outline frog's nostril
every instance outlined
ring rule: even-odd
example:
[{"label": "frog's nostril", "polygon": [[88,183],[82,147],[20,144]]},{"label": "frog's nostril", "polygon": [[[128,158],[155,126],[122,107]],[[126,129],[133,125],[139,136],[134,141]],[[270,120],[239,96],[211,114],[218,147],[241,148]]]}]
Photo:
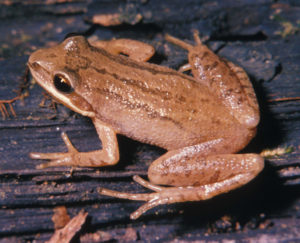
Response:
[{"label": "frog's nostril", "polygon": [[35,68],[39,68],[40,66],[41,65],[37,62],[33,62],[35,63],[32,63],[32,66]]},{"label": "frog's nostril", "polygon": [[[38,64],[42,66],[41,64],[43,61],[41,60],[45,60],[45,56],[43,50],[38,50],[34,52],[29,56],[28,62],[29,64],[34,65]],[[37,64],[34,64],[35,63]]]},{"label": "frog's nostril", "polygon": [[29,68],[36,70],[41,68],[41,65],[37,62],[32,62],[28,61],[28,64]]}]

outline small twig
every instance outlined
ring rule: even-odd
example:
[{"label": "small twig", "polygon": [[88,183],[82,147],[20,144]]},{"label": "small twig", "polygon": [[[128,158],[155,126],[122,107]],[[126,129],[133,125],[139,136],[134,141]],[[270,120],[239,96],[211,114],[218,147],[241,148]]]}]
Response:
[{"label": "small twig", "polygon": [[267,158],[279,156],[287,154],[293,152],[293,150],[294,150],[292,146],[287,146],[289,147],[280,147],[273,149],[267,149],[263,150],[260,154],[261,156]]},{"label": "small twig", "polygon": [[[58,110],[57,109],[57,104],[58,104],[56,100],[53,98],[47,93],[43,92],[43,98],[39,105],[40,107],[45,108],[49,108],[54,111],[55,114],[48,116],[47,119],[53,119],[57,117]],[[47,100],[50,100],[50,104],[46,104]]]},{"label": "small twig", "polygon": [[[30,68],[26,67],[24,75],[22,77],[23,81],[22,82],[19,86],[19,88],[16,92],[16,90],[14,90],[17,94],[17,96],[11,99],[5,100],[0,100],[0,110],[1,114],[4,119],[8,117],[9,117],[10,114],[11,113],[14,117],[16,117],[17,116],[15,111],[12,105],[13,101],[14,103],[15,101],[23,98],[26,97],[26,94],[24,94],[24,89],[25,91],[28,87],[29,73],[29,69]],[[8,105],[10,111],[11,112],[9,113],[5,105]]]},{"label": "small twig", "polygon": [[71,219],[67,225],[64,228],[56,230],[55,232],[49,241],[46,242],[49,243],[56,243],[63,242],[67,243],[71,242],[75,235],[81,230],[82,226],[85,222],[88,214],[83,211],[81,211],[78,215]]},{"label": "small twig", "polygon": [[[48,108],[53,109],[56,113],[57,111],[57,102],[47,93],[43,92],[43,98],[39,105],[40,107],[44,108]],[[46,105],[46,101],[49,100],[50,100],[50,104],[48,105]]]},{"label": "small twig", "polygon": [[8,117],[9,117],[9,113],[6,107],[6,105],[8,105],[12,115],[15,117],[16,117],[16,114],[13,108],[12,103],[17,100],[21,98],[21,96],[19,95],[11,99],[7,100],[0,100],[0,111],[2,115],[2,116],[4,119]]}]

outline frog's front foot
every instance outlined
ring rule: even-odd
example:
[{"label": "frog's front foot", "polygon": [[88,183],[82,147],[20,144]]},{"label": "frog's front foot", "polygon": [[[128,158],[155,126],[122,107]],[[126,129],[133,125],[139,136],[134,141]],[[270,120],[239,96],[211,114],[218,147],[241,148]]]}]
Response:
[{"label": "frog's front foot", "polygon": [[68,151],[67,153],[59,153],[61,152],[53,153],[38,153],[34,152],[30,153],[30,157],[33,159],[41,159],[50,160],[49,162],[41,164],[36,167],[38,169],[43,169],[48,167],[59,166],[65,166],[76,165],[79,160],[80,152],[73,146],[66,133],[62,132],[61,136],[63,140],[67,147]]},{"label": "frog's front foot", "polygon": [[67,147],[68,152],[64,153],[38,153],[34,152],[29,154],[31,158],[36,159],[41,159],[50,160],[49,162],[37,166],[37,169],[41,169],[49,167],[58,166],[72,166],[79,167],[77,166],[86,167],[97,167],[108,166],[113,165],[117,163],[119,159],[119,153],[117,141],[116,134],[109,126],[107,126],[96,119],[93,120],[98,134],[102,142],[102,149],[97,150],[93,151],[83,152],[79,152],[72,144],[65,132],[61,134],[63,140]]}]

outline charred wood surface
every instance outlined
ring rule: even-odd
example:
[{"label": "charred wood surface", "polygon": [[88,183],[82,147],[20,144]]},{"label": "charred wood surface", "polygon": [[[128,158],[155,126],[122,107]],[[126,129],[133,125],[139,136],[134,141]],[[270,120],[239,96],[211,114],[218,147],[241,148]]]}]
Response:
[{"label": "charred wood surface", "polygon": [[[300,2],[295,0],[196,1],[192,0],[86,1],[82,0],[56,1],[29,1],[8,0],[0,2],[0,100],[11,99],[21,87],[27,97],[12,104],[17,116],[13,116],[9,105],[5,105],[9,116],[0,120],[0,242],[42,242],[49,239],[55,230],[51,219],[54,207],[62,205],[67,207],[68,213],[73,217],[82,209],[89,213],[88,221],[80,235],[102,231],[110,235],[112,241],[121,241],[129,228],[135,232],[137,237],[126,240],[154,241],[191,240],[220,241],[226,239],[246,242],[263,240],[267,242],[282,241],[300,241],[300,75],[300,38],[299,34]],[[60,136],[61,131],[66,131],[71,140],[80,151],[87,151],[102,147],[90,120],[80,116],[60,105],[51,106],[51,100],[47,100],[44,107],[39,106],[45,96],[43,90],[37,84],[23,83],[28,55],[36,49],[58,43],[69,33],[80,33],[88,37],[96,36],[100,39],[123,38],[137,39],[152,44],[158,52],[150,61],[176,69],[187,61],[186,52],[165,42],[163,36],[167,33],[192,42],[192,29],[198,29],[208,45],[221,56],[242,66],[248,73],[256,91],[261,111],[261,121],[256,138],[243,151],[259,153],[263,150],[288,147],[293,150],[266,159],[266,168],[254,181],[239,189],[208,201],[157,207],[135,221],[129,220],[129,214],[140,206],[141,202],[116,199],[99,195],[97,191],[98,186],[128,192],[148,192],[132,182],[132,175],[139,175],[147,179],[147,169],[151,162],[165,152],[161,149],[119,136],[121,159],[116,166],[109,168],[53,168],[38,170],[34,167],[41,162],[30,159],[27,154],[32,151],[54,152],[67,150]],[[106,22],[108,26],[97,25],[96,16],[117,15],[117,21]]]}]

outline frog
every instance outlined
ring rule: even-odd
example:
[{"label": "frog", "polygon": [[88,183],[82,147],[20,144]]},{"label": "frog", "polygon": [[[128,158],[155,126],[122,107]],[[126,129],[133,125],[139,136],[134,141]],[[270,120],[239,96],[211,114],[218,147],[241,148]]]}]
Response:
[{"label": "frog", "polygon": [[148,169],[148,181],[135,174],[133,180],[153,192],[145,193],[136,193],[122,192],[100,187],[98,190],[101,195],[146,202],[130,215],[130,219],[136,219],[149,210],[159,205],[207,200],[245,185],[256,177],[264,169],[264,159],[257,153],[238,153],[255,137],[260,118],[259,107],[254,89],[244,69],[230,61],[218,56],[203,43],[198,32],[194,31],[194,44],[166,34],[165,39],[171,44],[188,51],[188,62],[177,70],[164,66],[148,62],[155,52],[152,45],[137,40],[125,39],[99,40],[90,43],[84,36],[71,36],[56,46],[38,49],[29,56],[28,66],[35,81],[58,101],[72,110],[91,119],[102,144],[102,149],[80,153],[73,145],[65,133],[60,134],[69,151],[49,153],[31,152],[30,158],[49,161],[38,166],[39,169],[55,166],[88,167],[114,166],[119,160],[117,133],[135,140],[163,148],[166,152],[152,162]]}]

